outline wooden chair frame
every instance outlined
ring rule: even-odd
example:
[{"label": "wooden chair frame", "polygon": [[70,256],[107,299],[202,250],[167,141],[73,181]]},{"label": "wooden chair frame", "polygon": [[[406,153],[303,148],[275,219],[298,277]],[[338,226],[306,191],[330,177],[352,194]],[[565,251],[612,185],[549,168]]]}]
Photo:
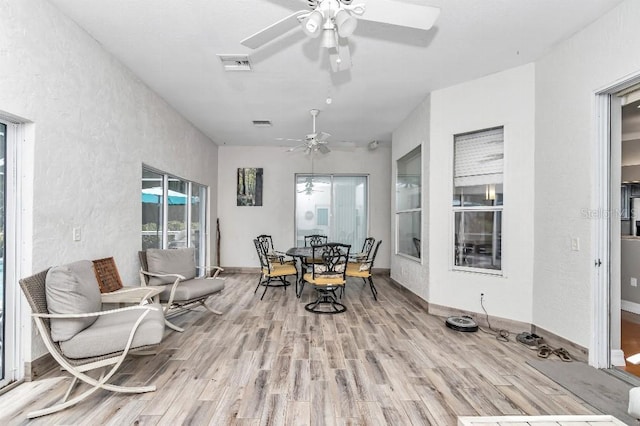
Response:
[{"label": "wooden chair frame", "polygon": [[[156,391],[156,386],[138,386],[130,387],[110,384],[106,382],[115,374],[129,354],[147,351],[156,346],[147,346],[131,349],[133,339],[140,324],[150,311],[158,309],[149,305],[140,305],[104,311],[78,314],[50,314],[47,307],[45,292],[45,282],[48,269],[37,274],[20,280],[20,285],[33,312],[32,317],[47,349],[59,365],[73,375],[73,380],[59,404],[27,413],[27,418],[33,418],[55,413],[78,403],[100,389],[123,393],[142,393]],[[51,334],[50,323],[51,318],[84,318],[118,314],[122,312],[133,310],[141,311],[140,315],[132,326],[125,348],[120,352],[82,359],[71,359],[64,355],[58,343],[53,341]],[[68,400],[78,380],[87,383],[91,388]],[[104,369],[108,366],[112,366],[110,370],[102,372],[99,379],[95,379],[86,374],[89,370]]]}]

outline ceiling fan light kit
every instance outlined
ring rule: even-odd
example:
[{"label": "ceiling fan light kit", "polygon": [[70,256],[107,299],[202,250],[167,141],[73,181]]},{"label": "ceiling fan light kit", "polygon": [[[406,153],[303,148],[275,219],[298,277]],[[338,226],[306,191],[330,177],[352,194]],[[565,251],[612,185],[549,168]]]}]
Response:
[{"label": "ceiling fan light kit", "polygon": [[320,35],[324,20],[323,14],[319,11],[315,10],[305,19],[303,20],[302,25],[303,30],[308,37],[315,38]]},{"label": "ceiling fan light kit", "polygon": [[357,19],[352,16],[346,10],[342,9],[336,13],[335,18],[335,22],[339,36],[342,37],[348,37],[352,35],[355,30],[357,26]]},{"label": "ceiling fan light kit", "polygon": [[255,49],[269,42],[291,30],[299,25],[308,37],[315,38],[322,34],[322,46],[329,50],[331,69],[334,72],[350,69],[351,61],[348,43],[346,39],[354,33],[359,19],[428,31],[432,27],[440,13],[440,9],[436,7],[399,2],[394,0],[379,0],[371,1],[366,4],[352,4],[352,0],[306,0],[312,11],[298,11],[242,40],[241,44],[250,48]]}]

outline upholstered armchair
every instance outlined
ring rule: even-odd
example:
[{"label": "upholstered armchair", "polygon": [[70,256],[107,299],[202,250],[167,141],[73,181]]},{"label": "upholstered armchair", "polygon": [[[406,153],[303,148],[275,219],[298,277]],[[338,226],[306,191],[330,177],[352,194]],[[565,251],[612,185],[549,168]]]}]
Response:
[{"label": "upholstered armchair", "polygon": [[[140,275],[141,285],[158,286],[164,286],[159,296],[166,317],[169,317],[193,305],[200,305],[212,313],[222,315],[219,311],[210,308],[206,303],[210,297],[222,291],[225,286],[225,281],[217,276],[223,268],[215,267],[207,270],[204,277],[196,277],[197,269],[195,261],[195,248],[180,248],[176,249],[150,249],[138,252],[141,265]],[[166,319],[166,323],[168,327],[180,332],[184,330]]]},{"label": "upholstered armchair", "polygon": [[[141,393],[155,391],[156,386],[127,386],[108,383],[129,354],[149,350],[161,342],[165,329],[162,308],[156,304],[139,305],[102,311],[99,286],[91,261],[84,260],[51,268],[18,281],[32,310],[32,317],[47,349],[58,364],[73,376],[67,392],[59,403],[27,414],[31,418],[54,413],[74,405],[100,389],[124,393]],[[89,389],[69,399],[79,379],[89,385]],[[96,380],[86,372],[107,367]]]}]

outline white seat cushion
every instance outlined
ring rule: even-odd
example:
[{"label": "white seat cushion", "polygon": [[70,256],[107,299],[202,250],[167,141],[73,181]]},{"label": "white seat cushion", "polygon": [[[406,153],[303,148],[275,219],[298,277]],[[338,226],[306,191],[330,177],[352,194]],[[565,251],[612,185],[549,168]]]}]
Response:
[{"label": "white seat cushion", "polygon": [[[99,285],[93,267],[93,263],[88,260],[81,260],[70,264],[53,267],[48,271],[45,282],[48,311],[53,314],[77,314],[101,311],[101,299]],[[58,342],[70,339],[78,333],[95,322],[97,317],[88,317],[75,319],[51,319],[51,333],[53,341]]]},{"label": "white seat cushion", "polygon": [[[78,359],[120,352],[125,348],[130,333],[136,320],[145,311],[141,310],[131,310],[123,312],[101,316],[90,326],[78,333],[72,339],[59,343],[63,354],[69,358]],[[134,337],[131,348],[158,344],[162,339],[165,327],[163,310],[159,304],[147,305],[157,308],[148,313],[139,326]]]},{"label": "white seat cushion", "polygon": [[[188,301],[216,293],[224,289],[224,285],[225,281],[217,278],[213,279],[209,278],[208,279],[200,278],[198,279],[193,279],[180,282],[177,287],[174,296],[174,302]],[[172,285],[166,285],[164,291],[160,295],[160,300],[166,303],[169,299]]]},{"label": "white seat cushion", "polygon": [[[160,274],[178,274],[184,276],[186,280],[196,277],[195,248],[181,248],[179,249],[147,249],[146,254],[148,268],[148,272]],[[175,282],[175,277],[150,277],[149,281],[149,285],[159,285],[171,283]]]}]

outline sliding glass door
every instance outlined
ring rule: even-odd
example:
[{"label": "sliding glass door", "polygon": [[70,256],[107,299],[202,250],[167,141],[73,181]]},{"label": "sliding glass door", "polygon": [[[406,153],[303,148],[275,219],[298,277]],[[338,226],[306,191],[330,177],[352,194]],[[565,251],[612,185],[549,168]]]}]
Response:
[{"label": "sliding glass door", "polygon": [[206,247],[205,240],[207,232],[206,223],[207,187],[190,181],[149,168],[143,166],[142,175],[141,195],[142,209],[142,249],[155,248],[171,248],[194,247],[196,251],[196,260],[198,265],[206,266]]},{"label": "sliding glass door", "polygon": [[340,175],[317,175],[297,174],[296,179],[296,210],[295,214],[296,230],[296,246],[303,246],[305,235],[319,234],[328,236],[329,241],[343,243],[352,245],[352,251],[358,251],[369,233],[368,226],[368,176]]}]

